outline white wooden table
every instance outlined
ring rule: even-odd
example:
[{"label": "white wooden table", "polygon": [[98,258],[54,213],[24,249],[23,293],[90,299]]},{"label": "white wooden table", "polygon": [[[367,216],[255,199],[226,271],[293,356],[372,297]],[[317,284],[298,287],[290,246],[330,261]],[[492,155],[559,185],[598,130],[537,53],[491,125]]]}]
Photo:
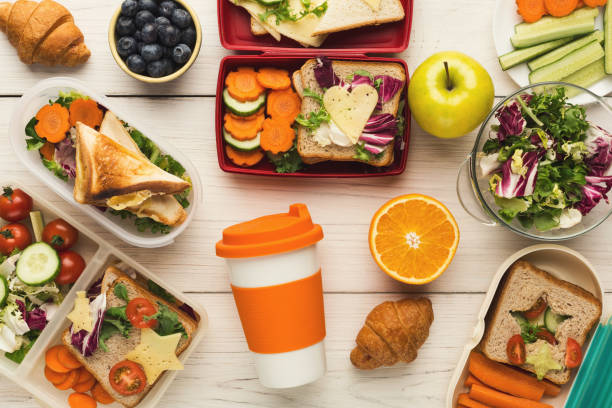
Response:
[{"label": "white wooden table", "polygon": [[[515,251],[534,243],[502,229],[482,226],[465,213],[458,203],[455,191],[456,172],[473,144],[474,133],[458,140],[443,141],[428,136],[414,122],[407,172],[395,178],[360,180],[323,180],[263,178],[225,174],[217,166],[214,128],[214,98],[219,60],[228,52],[219,45],[215,0],[191,0],[202,22],[204,33],[202,52],[192,69],[179,80],[164,85],[152,86],[135,81],[122,72],[112,59],[107,42],[107,24],[120,1],[61,0],[73,13],[93,54],[88,64],[75,70],[23,66],[2,34],[0,38],[0,174],[27,179],[33,187],[139,261],[207,308],[210,319],[209,333],[170,388],[160,407],[442,407],[450,376],[475,323],[475,317],[492,276],[500,262]],[[114,97],[122,109],[140,120],[149,120],[160,135],[169,139],[195,163],[203,180],[204,200],[192,225],[173,245],[163,249],[148,250],[129,247],[74,210],[27,172],[7,145],[8,118],[18,97],[36,82],[47,77],[69,75],[87,82],[99,91]],[[320,247],[324,271],[325,304],[328,334],[326,343],[329,371],[324,378],[311,385],[286,391],[268,390],[259,385],[235,309],[223,260],[215,256],[214,246],[225,226],[265,214],[286,211],[290,203],[306,202],[315,221],[322,225],[326,236]],[[366,241],[370,217],[387,199],[410,192],[432,195],[445,203],[456,216],[461,232],[461,242],[452,266],[434,284],[414,288],[391,280],[372,261]],[[460,50],[477,59],[491,74],[499,97],[516,88],[498,66],[491,36],[492,0],[415,0],[412,35],[409,48],[400,56],[408,61],[411,73],[428,55],[441,50]],[[384,300],[400,298],[409,294],[428,296],[434,304],[435,317],[430,336],[414,363],[367,372],[355,370],[348,359],[357,333],[371,308]],[[612,291],[610,257],[612,225],[610,221],[586,236],[566,243],[583,254],[595,264],[606,289]],[[35,399],[8,381],[0,379],[0,407],[15,408],[36,407]]]}]

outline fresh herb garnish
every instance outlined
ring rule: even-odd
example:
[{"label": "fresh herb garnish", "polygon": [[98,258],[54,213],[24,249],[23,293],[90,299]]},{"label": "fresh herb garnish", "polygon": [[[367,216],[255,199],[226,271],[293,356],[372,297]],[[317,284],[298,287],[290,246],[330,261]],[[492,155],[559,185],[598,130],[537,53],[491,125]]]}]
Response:
[{"label": "fresh herb garnish", "polygon": [[519,325],[521,329],[521,336],[526,344],[533,343],[537,341],[537,335],[536,335],[539,330],[539,326],[531,323],[518,312],[513,312],[512,314],[515,319]]},{"label": "fresh herb garnish", "polygon": [[269,7],[267,7],[265,12],[259,15],[261,21],[266,22],[269,17],[273,16],[277,25],[284,21],[288,21],[295,22],[300,20],[311,14],[320,17],[327,11],[328,6],[326,1],[316,7],[312,7],[311,0],[301,0],[304,9],[296,14],[291,8],[288,0],[281,0],[279,3]]},{"label": "fresh herb garnish", "polygon": [[297,136],[292,147],[289,151],[275,155],[275,154],[268,153],[268,157],[273,164],[275,165],[277,173],[294,173],[302,169],[303,165],[303,162],[299,153],[297,149]]},{"label": "fresh herb garnish", "polygon": [[362,69],[358,69],[348,76],[347,79],[348,82],[352,82],[355,76],[360,76],[367,77],[372,81],[374,81],[374,77],[371,73],[367,71]]},{"label": "fresh herb garnish", "polygon": [[319,105],[319,109],[315,111],[308,113],[306,117],[301,113],[297,116],[296,121],[297,123],[311,131],[315,130],[320,127],[321,123],[325,123],[330,122],[331,118],[324,106],[323,100],[323,96],[312,91],[308,88],[305,88],[303,92],[303,97],[309,97],[317,101]]}]

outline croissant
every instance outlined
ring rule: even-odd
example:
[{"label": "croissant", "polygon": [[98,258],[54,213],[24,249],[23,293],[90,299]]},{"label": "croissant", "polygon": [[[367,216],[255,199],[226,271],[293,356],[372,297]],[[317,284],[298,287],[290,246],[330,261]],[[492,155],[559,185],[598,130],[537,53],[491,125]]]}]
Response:
[{"label": "croissant", "polygon": [[350,357],[352,364],[359,369],[373,369],[383,366],[392,366],[400,361],[408,363],[414,360],[417,356],[417,350],[423,345],[429,334],[429,330],[434,318],[431,302],[426,298],[409,298],[394,302],[387,301],[375,307],[368,315],[364,325],[358,334],[356,340],[357,345],[352,351]]},{"label": "croissant", "polygon": [[63,6],[52,0],[43,0],[39,2],[27,0],[19,0],[14,3],[0,2],[0,30],[7,34],[10,44],[16,48],[21,61],[26,64],[38,63],[49,66],[60,65],[72,67],[86,62],[90,56],[90,50],[85,46],[83,34],[75,24],[72,14]]}]

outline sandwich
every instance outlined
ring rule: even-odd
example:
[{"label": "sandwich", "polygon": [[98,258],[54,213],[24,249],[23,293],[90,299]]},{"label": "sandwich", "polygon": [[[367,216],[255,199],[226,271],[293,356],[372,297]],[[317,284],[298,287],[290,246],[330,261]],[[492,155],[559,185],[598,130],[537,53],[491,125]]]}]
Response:
[{"label": "sandwich", "polygon": [[[406,80],[406,75],[403,67],[397,63],[342,61],[331,61],[325,58],[309,59],[300,70],[293,74],[293,83],[297,93],[302,96],[301,117],[308,119],[314,116],[324,107],[330,115],[330,120],[317,126],[298,126],[297,149],[304,163],[312,164],[324,161],[360,161],[376,167],[389,166],[394,160],[395,137],[399,128],[401,99]],[[362,96],[357,96],[356,92],[362,92]]]},{"label": "sandwich", "polygon": [[[161,169],[149,161],[138,149],[129,136],[113,130],[111,138],[80,122],[76,126],[76,174],[74,192],[74,198],[78,203],[110,207],[116,210],[128,209],[136,213],[142,204],[153,197],[164,196],[181,193],[190,187],[190,183]],[[160,213],[158,219],[179,223],[184,217],[175,204],[169,198],[159,202],[149,203],[144,207],[151,214]],[[104,129],[112,129],[118,125],[106,125]]]},{"label": "sandwich", "polygon": [[[177,357],[188,347],[199,323],[176,305],[153,294],[149,289],[114,266],[109,266],[106,271],[100,285],[100,293],[91,301],[85,311],[85,320],[88,314],[94,317],[90,323],[93,330],[89,332],[80,328],[83,323],[83,310],[78,310],[77,301],[73,311],[68,317],[74,323],[62,333],[62,341],[85,368],[116,401],[126,407],[134,407],[144,398],[163,374],[165,370],[183,368],[177,358],[163,358],[149,360],[147,354],[139,352],[147,337],[171,339],[181,338],[176,343],[174,354]],[[110,373],[113,367],[122,365],[126,360],[137,362],[146,376],[146,383],[138,393],[131,393],[112,384],[113,379]],[[138,328],[133,315],[128,311],[131,301],[152,305],[157,311],[154,317],[156,324],[148,328]],[[153,345],[150,350],[156,350]],[[171,365],[170,360],[175,360]]]},{"label": "sandwich", "polygon": [[583,346],[590,331],[599,320],[602,312],[602,302],[587,291],[571,283],[559,279],[525,261],[519,261],[511,267],[497,293],[495,306],[491,308],[487,317],[485,334],[479,346],[481,350],[489,359],[503,363],[516,365],[537,375],[540,380],[544,378],[560,385],[567,383],[570,379],[571,369],[581,362],[575,358],[581,351],[574,348]]}]

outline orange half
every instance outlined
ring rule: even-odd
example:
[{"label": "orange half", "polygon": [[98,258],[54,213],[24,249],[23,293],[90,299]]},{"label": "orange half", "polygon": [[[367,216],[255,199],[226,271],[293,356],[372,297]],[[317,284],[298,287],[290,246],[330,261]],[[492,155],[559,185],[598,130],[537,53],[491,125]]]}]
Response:
[{"label": "orange half", "polygon": [[457,250],[460,234],[456,221],[451,213],[442,203],[430,197],[418,194],[411,194],[398,197],[388,202],[377,211],[372,220],[369,233],[369,244],[371,252],[376,262],[388,275],[397,280],[409,284],[426,284],[438,278],[449,266]]}]

